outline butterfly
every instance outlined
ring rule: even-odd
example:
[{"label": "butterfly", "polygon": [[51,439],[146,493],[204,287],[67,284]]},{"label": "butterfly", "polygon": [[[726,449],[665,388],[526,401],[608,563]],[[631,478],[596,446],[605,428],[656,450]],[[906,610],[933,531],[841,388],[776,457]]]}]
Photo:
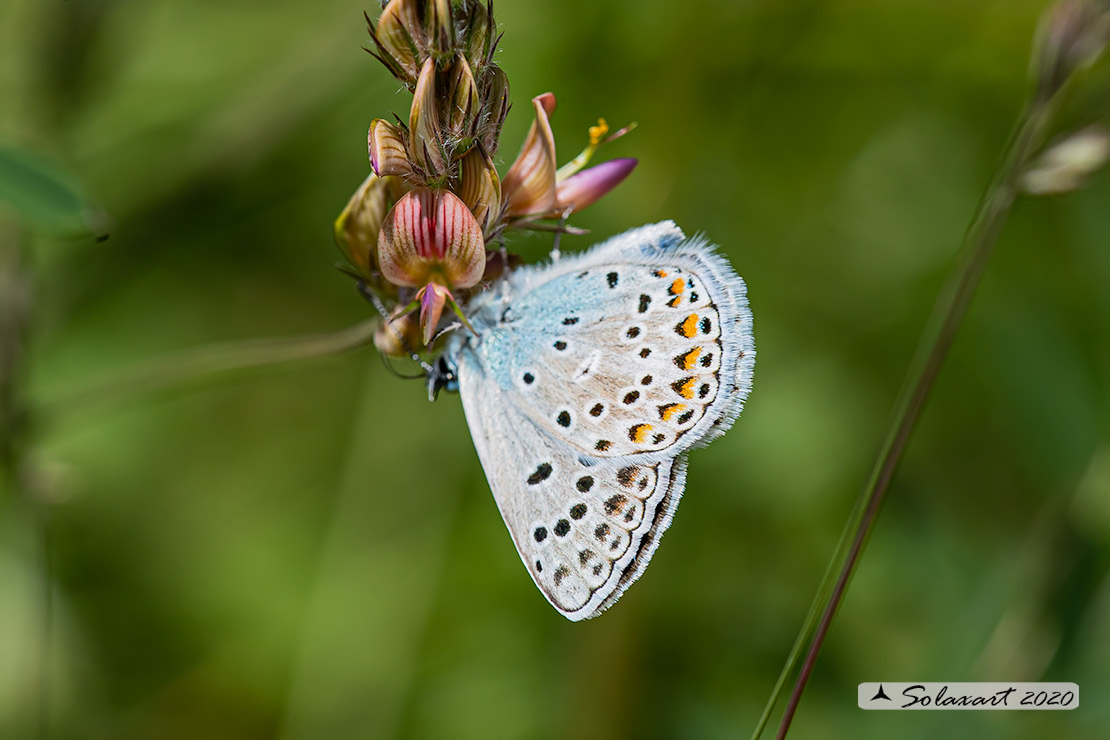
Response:
[{"label": "butterfly", "polygon": [[428,380],[431,394],[443,388],[458,390],[472,437],[495,500],[521,558],[537,587],[558,611],[573,622],[593,617],[613,605],[645,569],[673,517],[684,488],[688,452],[723,434],[740,413],[752,384],[755,350],[745,283],[704,238],[687,239],[675,223],[667,221],[627,231],[582,253],[543,265],[516,269],[507,280],[472,299],[467,314],[474,331],[453,333]]}]

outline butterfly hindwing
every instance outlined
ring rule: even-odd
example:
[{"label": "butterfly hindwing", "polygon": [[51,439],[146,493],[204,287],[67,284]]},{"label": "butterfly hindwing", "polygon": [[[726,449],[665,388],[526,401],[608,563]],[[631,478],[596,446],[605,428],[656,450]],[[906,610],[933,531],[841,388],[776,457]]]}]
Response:
[{"label": "butterfly hindwing", "polygon": [[593,616],[615,601],[644,568],[669,520],[683,488],[685,460],[668,460],[645,464],[624,464],[586,459],[510,405],[505,405],[502,392],[466,354],[459,365],[460,394],[472,436],[496,502],[524,564],[545,597],[564,615],[575,621]]}]

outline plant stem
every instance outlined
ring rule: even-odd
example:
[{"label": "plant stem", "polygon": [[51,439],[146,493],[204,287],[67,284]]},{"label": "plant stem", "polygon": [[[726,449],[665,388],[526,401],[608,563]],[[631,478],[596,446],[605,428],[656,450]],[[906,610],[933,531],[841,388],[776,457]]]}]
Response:
[{"label": "plant stem", "polygon": [[[832,577],[834,570],[830,565],[803,628],[774,689],[753,738],[759,737],[785,683],[785,679],[796,663],[805,637],[816,627],[776,735],[777,740],[785,738],[819,654],[877,518],[892,478],[928,396],[937,377],[982,276],[1017,194],[1017,180],[1040,144],[1053,110],[1053,98],[1036,98],[1024,109],[1001,164],[965,237],[962,256],[946,282],[923,334],[901,390],[883,444],[868,481],[856,503],[832,562],[841,564],[834,582]],[[825,605],[817,622],[818,606],[823,600]]]},{"label": "plant stem", "polygon": [[234,341],[186,350],[174,356],[159,359],[90,386],[67,394],[48,405],[51,418],[61,417],[94,405],[119,401],[126,398],[229,372],[337,354],[367,345],[372,341],[378,322],[376,317],[334,332],[273,339]]}]

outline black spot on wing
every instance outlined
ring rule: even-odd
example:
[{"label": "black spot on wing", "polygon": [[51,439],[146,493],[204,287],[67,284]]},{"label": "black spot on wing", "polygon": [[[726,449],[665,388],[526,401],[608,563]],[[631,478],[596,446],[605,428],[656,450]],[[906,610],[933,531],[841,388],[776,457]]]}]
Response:
[{"label": "black spot on wing", "polygon": [[551,464],[546,462],[539,465],[535,471],[527,478],[527,483],[530,485],[536,485],[549,477],[552,472],[552,468]]}]

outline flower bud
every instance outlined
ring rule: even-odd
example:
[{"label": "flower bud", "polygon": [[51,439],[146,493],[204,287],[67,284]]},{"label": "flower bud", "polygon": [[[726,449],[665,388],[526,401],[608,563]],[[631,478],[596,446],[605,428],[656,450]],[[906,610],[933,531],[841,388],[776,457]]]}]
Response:
[{"label": "flower bud", "polygon": [[451,0],[427,0],[425,11],[428,37],[432,40],[439,54],[446,54],[452,49],[454,38],[454,21],[451,6]]},{"label": "flower bud", "polygon": [[482,107],[478,132],[482,145],[491,156],[497,152],[502,128],[509,109],[509,85],[507,76],[498,66],[488,67],[483,77],[482,91],[481,95]]},{"label": "flower bud", "polygon": [[639,162],[634,158],[617,158],[582,170],[568,177],[557,184],[557,199],[559,208],[579,211],[592,204],[615,187],[627,177]]},{"label": "flower bud", "polygon": [[471,2],[469,14],[465,28],[465,36],[464,40],[466,56],[471,67],[476,68],[488,61],[493,52],[493,43],[494,25],[488,8],[480,2]]},{"label": "flower bud", "polygon": [[406,357],[421,347],[421,341],[419,325],[415,316],[411,314],[404,314],[383,322],[375,332],[373,340],[376,347],[382,354],[391,357]]},{"label": "flower bud", "polygon": [[334,224],[334,234],[337,245],[360,274],[368,278],[377,278],[376,248],[382,223],[391,206],[400,195],[401,183],[394,177],[380,177],[371,173],[356,191]]},{"label": "flower bud", "polygon": [[449,98],[450,112],[450,118],[448,124],[452,132],[461,137],[469,134],[479,114],[479,97],[477,87],[470,67],[465,58],[459,54],[452,67]]},{"label": "flower bud", "polygon": [[400,286],[419,287],[431,281],[462,289],[477,284],[483,275],[485,256],[482,229],[465,203],[449,191],[420,188],[404,195],[384,219],[378,239],[378,258],[382,275],[390,282]]},{"label": "flower bud", "polygon": [[494,216],[499,213],[501,196],[501,184],[492,160],[481,147],[474,147],[463,159],[460,166],[460,182],[456,192],[473,214],[481,228],[485,230]]},{"label": "flower bud", "polygon": [[1074,190],[1080,187],[1086,178],[1102,167],[1110,156],[1110,136],[1104,128],[1093,126],[1070,136],[1046,150],[1022,176],[1021,185],[1029,193],[1035,195],[1057,194]]},{"label": "flower bud", "polygon": [[1103,51],[1110,37],[1110,4],[1103,0],[1060,0],[1045,13],[1038,31],[1038,50],[1034,57],[1034,69],[1040,94],[1044,96],[1054,95],[1071,74],[1092,64]]},{"label": "flower bud", "polygon": [[416,85],[413,102],[410,110],[409,133],[410,139],[409,153],[413,161],[422,168],[429,177],[435,177],[446,169],[439,132],[439,113],[436,101],[435,78],[435,61],[428,57],[421,69]]},{"label": "flower bud", "polygon": [[380,58],[397,78],[410,87],[415,83],[423,60],[428,54],[428,40],[419,19],[419,4],[422,0],[391,0],[383,11],[376,25],[371,26],[370,35],[378,49]]},{"label": "flower bud", "polygon": [[419,322],[421,333],[421,338],[424,345],[430,345],[436,329],[440,321],[445,304],[450,300],[454,303],[454,299],[449,290],[440,284],[433,282],[424,286],[417,294],[416,299],[420,304],[420,317]]},{"label": "flower bud", "polygon": [[556,103],[554,95],[546,93],[532,99],[536,117],[520,153],[501,183],[506,215],[521,216],[546,213],[556,208],[556,166],[554,138],[550,127],[549,116],[554,111]]},{"label": "flower bud", "polygon": [[412,166],[409,160],[402,133],[400,128],[382,119],[376,119],[371,122],[368,132],[368,151],[370,162],[374,172],[381,177],[393,175],[404,177],[412,175]]}]

